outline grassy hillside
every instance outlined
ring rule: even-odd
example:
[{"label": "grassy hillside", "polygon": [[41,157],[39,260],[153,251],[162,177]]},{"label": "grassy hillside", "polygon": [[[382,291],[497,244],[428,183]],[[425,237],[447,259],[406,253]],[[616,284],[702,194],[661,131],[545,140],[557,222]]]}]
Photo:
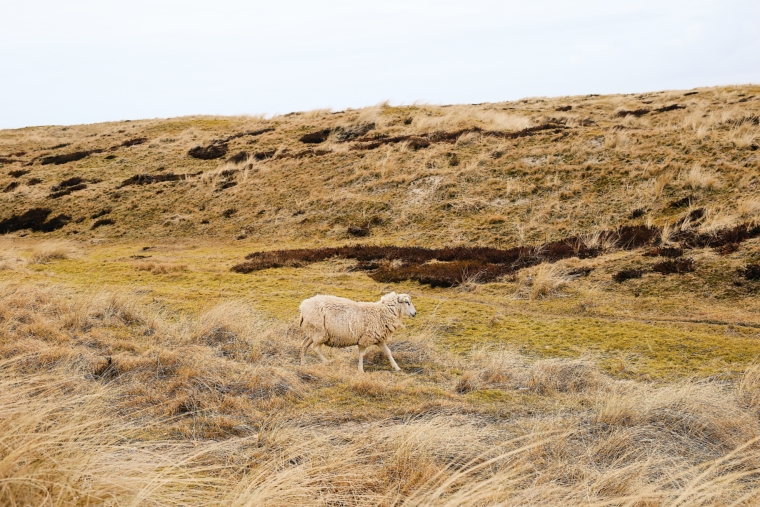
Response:
[{"label": "grassy hillside", "polygon": [[[635,95],[546,98],[466,106],[384,106],[339,112],[316,111],[271,118],[186,118],[0,131],[0,364],[0,500],[2,504],[147,505],[757,505],[758,498],[760,411],[760,298],[760,86],[740,86]],[[322,366],[311,352],[306,365],[299,365],[298,303],[319,292],[372,301],[392,290],[411,294],[419,314],[390,343],[402,371],[394,374],[379,350],[367,355],[364,375],[356,374],[356,349],[325,351],[332,362]]]},{"label": "grassy hillside", "polygon": [[[92,237],[204,237],[317,242],[347,240],[349,225],[369,227],[377,240],[440,246],[472,242],[487,245],[534,243],[637,221],[662,224],[684,211],[679,199],[708,210],[707,221],[713,226],[757,212],[757,135],[760,88],[750,86],[636,95],[571,97],[467,106],[387,106],[339,112],[315,111],[265,119],[253,117],[223,118],[209,117],[138,121],[63,127],[39,127],[0,132],[2,220],[8,220],[35,208],[50,209],[49,219],[63,215],[53,234]],[[12,232],[24,224],[2,223],[3,232]],[[188,154],[196,146],[195,156],[220,157],[204,161]],[[113,222],[93,229],[98,219]]]}]

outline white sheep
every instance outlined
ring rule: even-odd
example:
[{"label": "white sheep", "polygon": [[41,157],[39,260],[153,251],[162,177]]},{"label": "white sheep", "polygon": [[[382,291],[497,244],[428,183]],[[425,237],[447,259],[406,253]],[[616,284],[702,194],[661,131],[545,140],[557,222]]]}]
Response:
[{"label": "white sheep", "polygon": [[356,302],[349,299],[326,295],[318,295],[303,301],[299,307],[301,315],[300,324],[307,335],[301,346],[301,364],[305,362],[306,351],[311,346],[323,362],[328,361],[319,349],[323,345],[334,347],[346,347],[358,345],[359,356],[358,365],[359,372],[363,372],[363,357],[368,346],[379,345],[387,356],[394,370],[400,370],[391,353],[386,342],[395,331],[402,326],[401,316],[417,316],[409,295],[392,293],[382,296],[379,302]]}]

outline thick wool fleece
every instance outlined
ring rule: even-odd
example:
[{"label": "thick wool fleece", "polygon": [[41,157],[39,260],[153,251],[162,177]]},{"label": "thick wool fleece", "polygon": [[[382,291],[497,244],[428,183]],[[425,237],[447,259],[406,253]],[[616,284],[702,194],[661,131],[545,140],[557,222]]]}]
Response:
[{"label": "thick wool fleece", "polygon": [[325,295],[318,295],[303,301],[300,307],[303,327],[312,337],[315,345],[322,344],[334,347],[346,347],[357,345],[365,347],[385,342],[393,333],[402,326],[399,305],[394,294],[385,296],[377,303],[357,302],[344,298]]}]

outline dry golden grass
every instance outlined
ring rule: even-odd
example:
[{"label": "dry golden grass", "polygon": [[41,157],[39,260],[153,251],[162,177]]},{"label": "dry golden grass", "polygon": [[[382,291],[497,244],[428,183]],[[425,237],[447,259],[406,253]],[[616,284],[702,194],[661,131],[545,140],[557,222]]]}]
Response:
[{"label": "dry golden grass", "polygon": [[734,214],[733,210],[728,210],[722,207],[711,207],[706,209],[706,213],[705,218],[699,227],[699,230],[704,233],[713,234],[719,231],[736,225],[738,221],[738,217]]},{"label": "dry golden grass", "polygon": [[[153,505],[422,505],[550,505],[585,504],[709,505],[752,502],[760,496],[757,432],[757,365],[750,367],[737,385],[707,381],[659,385],[611,379],[588,360],[534,360],[507,349],[479,348],[463,358],[433,351],[421,340],[397,344],[399,355],[409,362],[413,355],[426,363],[427,373],[401,376],[382,371],[358,377],[348,365],[299,366],[297,355],[298,339],[287,326],[263,321],[239,302],[228,301],[194,318],[172,322],[127,296],[112,293],[72,297],[59,289],[5,285],[0,296],[2,336],[0,374],[0,499],[7,504],[91,505],[137,503]],[[146,333],[150,321],[161,320],[159,335]],[[510,401],[516,404],[507,415],[500,410]],[[382,360],[379,353],[367,359],[371,366]],[[454,364],[463,374],[445,374]],[[407,416],[388,419],[388,410]]]},{"label": "dry golden grass", "polygon": [[[600,217],[611,227],[629,222],[628,211],[646,206],[655,225],[669,220],[671,201],[693,194],[697,206],[734,206],[736,183],[743,182],[745,198],[756,196],[758,99],[738,100],[760,94],[756,86],[701,89],[694,96],[672,91],[626,96],[544,98],[473,106],[389,105],[330,113],[320,111],[273,117],[195,117],[64,127],[46,127],[0,132],[0,157],[8,157],[0,177],[0,188],[18,182],[16,189],[0,194],[4,221],[36,207],[51,210],[47,218],[69,217],[62,228],[46,233],[20,225],[17,234],[103,238],[212,237],[253,241],[330,242],[350,240],[347,227],[375,217],[380,219],[370,235],[390,241],[443,246],[453,240],[493,245],[561,238],[567,230],[596,230]],[[507,140],[478,132],[465,132],[457,138],[420,145],[417,137],[471,129],[508,134],[547,124],[558,127]],[[187,155],[191,148],[266,128],[275,130],[228,139],[226,156],[213,160],[198,160]],[[85,150],[106,150],[60,165],[40,165],[44,157]],[[52,187],[79,176],[87,187],[55,199],[48,198]],[[139,174],[151,176],[179,175],[179,179],[121,186],[122,181]],[[303,134],[332,128],[324,143],[309,144],[298,141]],[[356,149],[376,138],[395,140],[372,149]],[[352,128],[365,133],[353,138],[339,137]],[[506,217],[506,221],[484,222],[483,215]],[[125,141],[146,138],[143,144],[121,146]],[[7,174],[20,168],[29,173],[17,178]],[[618,112],[650,110],[641,117]],[[110,224],[92,228],[96,220],[112,220]],[[243,151],[242,159],[227,160]],[[676,103],[682,109],[666,109]]]},{"label": "dry golden grass", "polygon": [[544,299],[555,297],[561,294],[560,289],[570,283],[575,277],[568,273],[567,269],[560,265],[554,264],[543,263],[534,268],[528,269],[521,273],[521,284],[520,288],[516,294],[517,298],[527,298],[531,300]]},{"label": "dry golden grass", "polygon": [[58,260],[63,260],[69,258],[76,253],[76,248],[69,242],[62,239],[57,241],[48,241],[40,243],[31,250],[27,262],[31,264],[46,264]]},{"label": "dry golden grass", "polygon": [[719,179],[712,173],[703,169],[700,165],[695,165],[684,175],[684,181],[686,185],[692,189],[712,189],[719,185]]}]

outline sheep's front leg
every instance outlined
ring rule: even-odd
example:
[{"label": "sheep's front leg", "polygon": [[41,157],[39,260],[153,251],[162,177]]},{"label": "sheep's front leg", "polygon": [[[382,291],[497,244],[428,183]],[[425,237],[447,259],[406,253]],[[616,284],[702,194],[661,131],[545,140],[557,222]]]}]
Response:
[{"label": "sheep's front leg", "polygon": [[358,370],[360,373],[364,373],[363,364],[363,358],[367,348],[359,344],[358,349],[359,354],[358,363]]},{"label": "sheep's front leg", "polygon": [[392,366],[395,371],[400,371],[399,367],[395,361],[391,353],[391,352],[386,343],[382,342],[380,345],[381,348],[387,356]]}]

